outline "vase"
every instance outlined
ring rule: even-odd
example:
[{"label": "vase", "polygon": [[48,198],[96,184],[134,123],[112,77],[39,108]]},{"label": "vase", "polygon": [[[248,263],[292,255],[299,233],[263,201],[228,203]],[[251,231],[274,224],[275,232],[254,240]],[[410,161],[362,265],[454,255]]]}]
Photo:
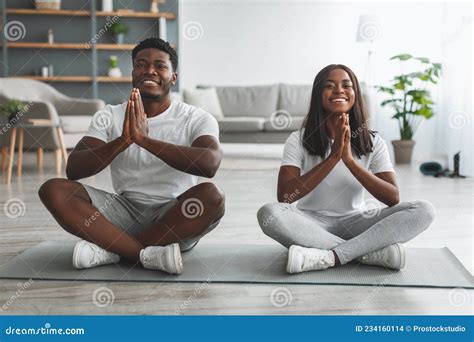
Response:
[{"label": "vase", "polygon": [[123,44],[124,42],[124,34],[122,33],[118,33],[120,34],[116,34],[115,37],[116,44]]},{"label": "vase", "polygon": [[8,116],[8,122],[11,126],[15,126],[18,121],[19,117],[18,113],[13,113]]},{"label": "vase", "polygon": [[412,159],[413,149],[415,144],[415,140],[393,140],[392,143],[394,149],[395,161],[396,164],[410,164]]},{"label": "vase", "polygon": [[102,0],[102,11],[107,12],[113,12],[113,0]]},{"label": "vase", "polygon": [[110,68],[108,72],[108,76],[110,77],[117,78],[122,76],[122,72],[121,72],[120,68],[116,67],[112,68]]}]

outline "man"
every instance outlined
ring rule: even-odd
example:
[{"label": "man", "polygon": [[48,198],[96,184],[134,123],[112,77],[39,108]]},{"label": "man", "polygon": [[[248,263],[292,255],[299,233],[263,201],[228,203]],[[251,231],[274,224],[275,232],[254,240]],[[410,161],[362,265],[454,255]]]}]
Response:
[{"label": "man", "polygon": [[[212,178],[215,174],[223,157],[219,143],[217,122],[210,114],[198,108],[171,99],[170,90],[177,80],[177,53],[166,41],[151,37],[139,43],[132,51],[133,69],[133,89],[128,102],[114,106],[108,105],[94,115],[88,132],[71,153],[66,168],[67,179],[51,179],[44,183],[39,190],[41,200],[57,221],[66,231],[83,239],[75,245],[73,256],[73,266],[80,269],[118,262],[123,257],[142,264],[145,268],[159,270],[174,274],[180,274],[182,270],[181,251],[187,251],[194,247],[200,238],[216,227],[224,212],[224,194],[213,184],[208,182],[197,184],[198,176]],[[110,165],[114,194],[75,181],[96,174]]]}]

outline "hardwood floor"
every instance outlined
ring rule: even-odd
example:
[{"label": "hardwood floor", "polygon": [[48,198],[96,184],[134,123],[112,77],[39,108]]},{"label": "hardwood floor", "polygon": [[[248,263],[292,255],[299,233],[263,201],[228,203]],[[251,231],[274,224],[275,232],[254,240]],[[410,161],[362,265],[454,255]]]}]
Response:
[{"label": "hardwood floor", "polygon": [[[388,287],[309,285],[278,285],[159,283],[39,281],[0,280],[0,314],[219,314],[412,314],[473,314],[473,290],[455,289],[404,288]],[[439,179],[421,176],[416,165],[410,167],[396,167],[403,200],[418,199],[422,198],[431,201],[437,209],[437,218],[430,228],[407,245],[422,247],[439,247],[448,246],[472,274],[473,270],[473,208],[474,180],[470,178],[462,179]],[[207,243],[231,242],[253,244],[274,243],[259,230],[256,218],[256,212],[260,206],[275,199],[276,178],[279,161],[270,159],[258,160],[228,158],[223,161],[221,169],[213,181],[226,193],[226,213],[219,227],[205,238]],[[4,207],[8,200],[21,199],[19,210],[25,210],[24,215],[17,218],[11,218],[1,209],[0,232],[0,264],[26,249],[42,241],[73,239],[59,227],[39,201],[37,191],[42,182],[55,176],[53,167],[46,169],[47,165],[54,165],[52,153],[44,153],[44,172],[38,172],[33,154],[26,153],[23,176],[19,179],[15,174],[9,187],[2,182],[0,186],[0,204]],[[87,179],[87,183],[107,189],[111,188],[107,170],[91,179]],[[104,303],[93,299],[94,292],[103,294]]]}]

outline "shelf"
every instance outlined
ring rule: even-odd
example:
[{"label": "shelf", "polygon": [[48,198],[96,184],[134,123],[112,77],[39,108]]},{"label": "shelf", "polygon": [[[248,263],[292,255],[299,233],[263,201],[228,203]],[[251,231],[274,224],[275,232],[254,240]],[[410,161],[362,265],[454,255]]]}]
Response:
[{"label": "shelf", "polygon": [[31,15],[45,15],[66,16],[90,16],[90,12],[89,11],[81,10],[47,10],[25,9],[17,9],[9,8],[11,9],[7,9],[6,13],[8,14]]},{"label": "shelf", "polygon": [[90,45],[89,47],[88,44],[84,43],[56,43],[52,44],[39,42],[8,42],[7,45],[10,48],[29,48],[52,49],[90,49]]},{"label": "shelf", "polygon": [[[77,83],[92,82],[92,77],[88,76],[55,76],[51,77],[33,76],[10,76],[13,77],[29,79],[37,80],[47,82],[62,82]],[[125,76],[118,78],[114,78],[106,76],[98,76],[97,81],[101,83],[132,83],[132,76]]]},{"label": "shelf", "polygon": [[[11,8],[6,10],[7,14],[28,15],[42,15],[65,16],[91,16],[91,12],[83,10],[47,10],[25,9],[15,9]],[[162,12],[156,13],[148,12],[126,11],[122,11],[118,11],[110,12],[96,11],[96,16],[99,17],[115,16],[137,18],[155,18],[176,19],[176,14],[169,12]]]},{"label": "shelf", "polygon": [[105,83],[131,83],[132,81],[132,77],[130,76],[125,76],[118,78],[114,78],[106,76],[98,76],[97,79],[98,82]]},{"label": "shelf", "polygon": [[96,44],[96,48],[99,50],[133,50],[133,48],[137,45],[135,44]]},{"label": "shelf", "polygon": [[88,76],[54,76],[50,77],[34,76],[13,76],[13,75],[9,77],[14,77],[30,79],[42,81],[47,82],[79,82],[81,83],[86,82],[90,82],[92,81],[92,77]]},{"label": "shelf", "polygon": [[[52,44],[39,42],[10,42],[6,44],[10,48],[27,48],[50,49],[79,49],[90,50],[91,46],[87,43],[56,43]],[[99,50],[123,50],[130,51],[137,45],[133,44],[96,44],[96,48]]]}]

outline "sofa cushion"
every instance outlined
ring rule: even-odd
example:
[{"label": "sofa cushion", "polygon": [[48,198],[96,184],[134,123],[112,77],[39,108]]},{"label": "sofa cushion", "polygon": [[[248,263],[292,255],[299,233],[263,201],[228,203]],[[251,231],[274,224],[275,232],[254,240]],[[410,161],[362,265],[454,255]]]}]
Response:
[{"label": "sofa cushion", "polygon": [[215,88],[207,88],[203,89],[199,89],[189,90],[185,89],[183,92],[183,98],[185,103],[198,107],[199,107],[213,115],[216,119],[220,119],[224,118],[222,110],[217,93]]},{"label": "sofa cushion", "polygon": [[63,126],[63,129],[64,133],[86,133],[88,130],[92,117],[92,116],[75,115],[73,116],[60,116],[60,121]]},{"label": "sofa cushion", "polygon": [[232,132],[256,132],[263,131],[264,126],[265,118],[251,117],[226,117],[218,121],[219,127],[221,133]]},{"label": "sofa cushion", "polygon": [[289,131],[294,131],[300,129],[305,117],[306,116],[292,116],[288,115],[286,111],[277,111],[277,113],[270,118],[265,119],[264,127],[264,131],[273,132],[283,131],[281,132]]},{"label": "sofa cushion", "polygon": [[289,112],[292,116],[304,116],[308,114],[311,97],[312,87],[311,85],[302,85],[280,84],[279,98],[278,107],[279,110],[285,110]]},{"label": "sofa cushion", "polygon": [[[219,86],[215,87],[219,98],[224,117],[237,117],[241,116],[254,117],[270,117],[272,113],[277,110],[278,100],[278,90],[279,86],[277,85],[251,86]],[[208,88],[208,86],[198,86],[198,88]]]}]

